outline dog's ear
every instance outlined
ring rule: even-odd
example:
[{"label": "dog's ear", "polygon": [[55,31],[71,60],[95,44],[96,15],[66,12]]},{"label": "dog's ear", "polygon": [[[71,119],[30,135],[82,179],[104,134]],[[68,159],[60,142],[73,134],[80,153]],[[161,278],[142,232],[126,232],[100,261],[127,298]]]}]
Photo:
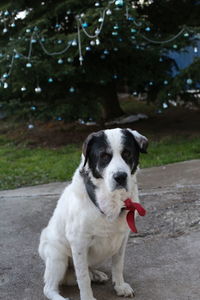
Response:
[{"label": "dog's ear", "polygon": [[83,166],[84,168],[88,160],[89,155],[91,148],[92,145],[96,137],[98,137],[102,131],[97,131],[99,132],[94,132],[90,134],[89,135],[86,139],[83,144],[82,151],[83,154],[85,159],[84,162],[84,164]]},{"label": "dog's ear", "polygon": [[148,143],[148,139],[144,136],[140,134],[140,133],[135,130],[132,130],[128,128],[127,129],[133,136],[139,147],[140,151],[140,152],[145,153],[147,153]]}]

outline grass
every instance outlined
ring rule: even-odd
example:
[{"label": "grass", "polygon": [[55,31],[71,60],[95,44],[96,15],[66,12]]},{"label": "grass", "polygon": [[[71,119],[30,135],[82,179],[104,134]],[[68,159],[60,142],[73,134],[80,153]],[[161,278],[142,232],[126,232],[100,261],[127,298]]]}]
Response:
[{"label": "grass", "polygon": [[[80,159],[81,149],[77,146],[71,145],[57,149],[52,149],[36,148],[32,149],[22,145],[17,146],[12,142],[8,141],[4,136],[0,136],[0,190],[9,189],[24,186],[40,184],[55,181],[61,181],[70,180],[73,173],[79,163]],[[142,154],[140,159],[142,168],[157,166],[170,163],[194,159],[200,159],[200,138],[191,138],[180,137],[176,139],[172,137],[165,138],[159,141],[152,141],[149,146],[148,155]]]},{"label": "grass", "polygon": [[179,162],[187,160],[200,159],[200,138],[191,138],[187,139],[183,136],[175,139],[172,137],[168,137],[163,139],[159,141],[152,141],[149,147],[148,155],[142,155],[141,160],[141,167],[143,168],[163,165],[171,163]]},{"label": "grass", "polygon": [[8,144],[0,145],[0,189],[7,189],[16,188],[22,186],[33,185],[51,182],[54,181],[62,181],[70,179],[75,169],[78,165],[80,158],[80,151],[77,147],[72,145],[58,149],[44,149],[40,148],[32,149],[22,146],[18,147],[11,143],[6,143]]}]

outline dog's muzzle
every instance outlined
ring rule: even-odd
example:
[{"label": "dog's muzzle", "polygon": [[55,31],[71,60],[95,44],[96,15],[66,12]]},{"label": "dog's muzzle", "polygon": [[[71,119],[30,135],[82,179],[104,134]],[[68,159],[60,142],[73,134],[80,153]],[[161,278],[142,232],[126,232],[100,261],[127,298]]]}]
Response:
[{"label": "dog's muzzle", "polygon": [[118,189],[124,188],[127,189],[127,178],[128,176],[126,172],[118,172],[114,174],[113,177],[115,184],[115,188]]}]

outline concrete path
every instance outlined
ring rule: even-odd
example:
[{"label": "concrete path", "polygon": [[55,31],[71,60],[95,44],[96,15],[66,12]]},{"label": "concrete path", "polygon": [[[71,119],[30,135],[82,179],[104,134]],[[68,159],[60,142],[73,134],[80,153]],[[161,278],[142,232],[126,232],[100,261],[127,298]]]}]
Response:
[{"label": "concrete path", "polygon": [[[137,219],[138,234],[130,237],[127,248],[125,266],[125,278],[135,288],[136,300],[200,300],[200,160],[196,160],[141,170],[139,177],[140,197],[148,213],[146,217]],[[0,192],[0,299],[9,300],[41,300],[45,299],[42,292],[43,286],[43,276],[44,266],[37,253],[38,242],[41,230],[47,223],[56,204],[59,195],[65,186],[65,183],[54,183],[45,185]],[[103,285],[93,285],[93,290],[97,300],[106,300],[123,299],[116,296],[113,291],[111,281]],[[79,299],[78,288],[62,288],[63,295],[68,296],[75,300]],[[110,274],[109,263],[101,267]]]}]

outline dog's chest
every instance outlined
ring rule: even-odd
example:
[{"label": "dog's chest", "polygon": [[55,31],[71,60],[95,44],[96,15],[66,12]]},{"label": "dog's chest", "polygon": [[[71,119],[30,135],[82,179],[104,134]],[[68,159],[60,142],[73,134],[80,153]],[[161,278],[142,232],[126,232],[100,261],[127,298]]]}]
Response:
[{"label": "dog's chest", "polygon": [[108,258],[109,258],[118,252],[123,243],[125,238],[126,238],[127,232],[116,232],[111,231],[109,232],[108,230],[103,232],[98,232],[99,234],[94,235],[92,238],[91,244],[89,250],[88,257],[90,266],[98,264],[104,261]]}]

